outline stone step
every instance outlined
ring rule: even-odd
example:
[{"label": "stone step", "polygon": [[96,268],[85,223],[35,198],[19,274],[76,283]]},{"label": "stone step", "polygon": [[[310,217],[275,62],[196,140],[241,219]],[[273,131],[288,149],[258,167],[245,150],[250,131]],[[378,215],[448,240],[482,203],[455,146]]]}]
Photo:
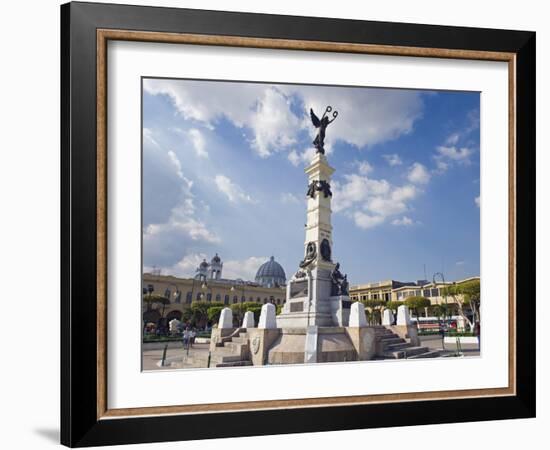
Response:
[{"label": "stone step", "polygon": [[248,337],[243,337],[242,334],[237,337],[232,338],[232,341],[230,342],[244,344],[248,343]]},{"label": "stone step", "polygon": [[393,343],[385,347],[385,351],[391,351],[402,350],[407,348],[411,348],[414,346],[411,344],[406,342],[401,339],[399,340],[403,342],[401,342]]},{"label": "stone step", "polygon": [[411,356],[407,359],[414,359],[431,358],[435,358],[440,356],[440,352],[437,350],[433,350],[435,351],[429,351],[425,353],[421,353],[416,355]]},{"label": "stone step", "polygon": [[217,366],[222,363],[229,363],[238,361],[242,361],[242,357],[240,355],[228,354],[219,354],[217,353],[212,355],[211,360],[211,364],[215,364]]},{"label": "stone step", "polygon": [[418,355],[424,353],[428,353],[429,351],[428,347],[410,347],[401,350],[389,351],[384,351],[384,357],[391,359],[399,359],[410,358],[413,356]]},{"label": "stone step", "polygon": [[385,344],[389,344],[405,342],[405,340],[399,336],[393,335],[391,336],[380,338],[380,342],[384,343]]},{"label": "stone step", "polygon": [[229,362],[219,363],[214,366],[216,367],[229,367],[248,366],[252,366],[252,361],[241,360],[239,361]]}]

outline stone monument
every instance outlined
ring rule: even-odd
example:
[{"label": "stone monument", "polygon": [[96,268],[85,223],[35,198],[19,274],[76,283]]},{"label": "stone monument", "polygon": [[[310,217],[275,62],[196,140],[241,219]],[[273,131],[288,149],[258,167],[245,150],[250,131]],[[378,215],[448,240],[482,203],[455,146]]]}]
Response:
[{"label": "stone monument", "polygon": [[299,269],[287,284],[286,301],[281,314],[277,318],[277,327],[282,328],[306,328],[310,326],[347,326],[351,304],[348,294],[348,286],[347,275],[342,274],[339,263],[333,261],[333,243],[331,217],[331,202],[332,194],[330,186],[331,177],[334,172],[325,155],[324,142],[326,128],[338,115],[337,110],[332,113],[333,119],[329,120],[327,114],[332,112],[332,107],[328,105],[322,118],[318,118],[312,110],[310,112],[313,124],[319,131],[314,143],[317,152],[305,172],[308,176],[307,199],[307,220],[304,245],[304,258],[299,264]]}]

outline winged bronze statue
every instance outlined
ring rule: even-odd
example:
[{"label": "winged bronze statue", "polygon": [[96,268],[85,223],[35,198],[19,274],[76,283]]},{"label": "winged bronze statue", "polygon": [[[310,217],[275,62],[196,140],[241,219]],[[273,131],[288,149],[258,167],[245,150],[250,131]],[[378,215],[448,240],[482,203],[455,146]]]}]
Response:
[{"label": "winged bronze statue", "polygon": [[310,114],[313,125],[319,130],[313,144],[317,150],[317,153],[325,154],[324,146],[324,142],[327,126],[335,120],[338,115],[338,111],[334,111],[332,115],[334,117],[330,120],[327,114],[332,112],[332,107],[328,105],[321,119],[317,117],[312,108],[310,108]]}]

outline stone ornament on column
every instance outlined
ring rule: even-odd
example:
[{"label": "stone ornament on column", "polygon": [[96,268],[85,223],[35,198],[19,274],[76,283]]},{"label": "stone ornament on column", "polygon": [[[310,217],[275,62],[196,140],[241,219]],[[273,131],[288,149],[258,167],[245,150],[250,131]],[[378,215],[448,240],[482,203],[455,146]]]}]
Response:
[{"label": "stone ornament on column", "polygon": [[263,329],[277,329],[276,318],[276,309],[274,305],[270,303],[262,305],[258,326],[258,328]]},{"label": "stone ornament on column", "polygon": [[390,326],[393,325],[394,320],[394,316],[392,310],[388,309],[383,310],[382,325],[386,326]]},{"label": "stone ornament on column", "polygon": [[232,310],[227,307],[222,309],[219,320],[218,324],[218,328],[221,329],[226,329],[233,328],[233,323]]},{"label": "stone ornament on column", "polygon": [[249,328],[254,328],[255,324],[254,317],[254,315],[252,311],[246,311],[244,315],[242,326],[242,328],[248,329]]},{"label": "stone ornament on column", "polygon": [[397,320],[397,325],[409,325],[410,323],[410,319],[409,310],[408,306],[404,305],[402,305],[398,307]]},{"label": "stone ornament on column", "polygon": [[351,306],[349,321],[349,327],[367,327],[367,322],[364,305],[360,302],[354,302]]}]

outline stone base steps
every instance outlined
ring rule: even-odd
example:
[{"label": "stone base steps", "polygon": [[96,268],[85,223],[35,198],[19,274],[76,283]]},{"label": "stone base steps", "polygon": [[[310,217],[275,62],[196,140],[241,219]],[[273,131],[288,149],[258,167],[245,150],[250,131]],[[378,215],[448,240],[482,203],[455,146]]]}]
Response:
[{"label": "stone base steps", "polygon": [[383,326],[375,326],[375,332],[376,338],[379,344],[379,351],[375,358],[376,359],[409,359],[432,358],[440,356],[439,351],[433,351],[426,347],[413,345],[408,338],[406,339],[400,337],[390,329]]},{"label": "stone base steps", "polygon": [[222,338],[221,342],[217,343],[214,351],[211,356],[211,367],[224,367],[247,366],[252,365],[252,361],[249,361],[250,353],[248,334],[245,330],[238,330],[230,336]]}]

